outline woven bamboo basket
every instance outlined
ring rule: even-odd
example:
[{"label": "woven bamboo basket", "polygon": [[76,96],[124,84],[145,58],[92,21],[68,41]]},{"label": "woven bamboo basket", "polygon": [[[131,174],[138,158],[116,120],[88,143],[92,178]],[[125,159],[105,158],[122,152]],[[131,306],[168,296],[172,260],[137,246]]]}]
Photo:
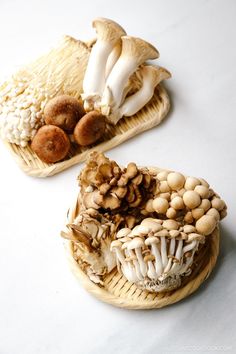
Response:
[{"label": "woven bamboo basket", "polygon": [[[89,278],[82,270],[74,257],[74,247],[72,241],[65,241],[65,247],[71,270],[80,283],[87,291],[100,300],[118,307],[129,309],[149,309],[160,308],[177,302],[183,299],[197,290],[202,283],[208,278],[216,263],[219,252],[219,248],[220,234],[218,226],[211,235],[207,236],[205,244],[201,246],[195,256],[192,268],[192,272],[189,276],[185,276],[182,281],[181,287],[173,291],[161,293],[153,293],[139,289],[135,284],[131,283],[121,274],[115,268],[103,278],[104,284],[103,286],[93,283]],[[74,220],[79,213],[79,208],[78,197],[68,212],[68,223],[73,223]],[[151,167],[150,169],[159,172],[164,170]]]},{"label": "woven bamboo basket", "polygon": [[[170,107],[170,103],[168,95],[162,85],[158,85],[156,89],[153,97],[145,107],[132,117],[122,118],[116,126],[109,126],[102,139],[95,145],[87,147],[82,147],[72,143],[70,151],[66,159],[58,163],[50,164],[42,162],[32,150],[29,145],[24,148],[14,144],[6,143],[7,148],[9,149],[21,169],[29,175],[37,177],[47,177],[58,173],[72,166],[85,160],[90,153],[95,147],[97,151],[103,152],[116,146],[144,131],[152,128],[160,123],[168,113]],[[37,83],[37,78],[40,78],[40,82],[45,86],[52,96],[63,94],[68,94],[78,99],[82,91],[82,83],[90,52],[90,48],[94,41],[85,43],[68,36],[65,36],[58,46],[47,54],[37,60],[14,75],[15,79],[23,77],[27,79],[29,83]],[[0,93],[9,84],[6,81],[0,88]]]}]

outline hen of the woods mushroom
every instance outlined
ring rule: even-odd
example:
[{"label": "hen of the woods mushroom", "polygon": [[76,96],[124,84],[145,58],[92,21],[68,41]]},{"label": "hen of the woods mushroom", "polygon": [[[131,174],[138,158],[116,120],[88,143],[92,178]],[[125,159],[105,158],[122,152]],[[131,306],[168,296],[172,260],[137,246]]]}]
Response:
[{"label": "hen of the woods mushroom", "polygon": [[104,276],[116,267],[128,281],[136,284],[139,288],[154,292],[168,291],[180,287],[183,277],[190,275],[194,266],[194,256],[203,250],[208,237],[213,237],[213,232],[218,226],[219,221],[226,216],[226,206],[223,200],[211,189],[206,181],[200,178],[186,177],[180,173],[163,170],[158,170],[137,167],[135,163],[129,163],[126,168],[120,167],[116,162],[111,161],[102,154],[94,152],[79,176],[80,192],[78,198],[79,211],[72,223],[68,224],[62,235],[73,242],[74,258],[92,281],[102,285]]}]

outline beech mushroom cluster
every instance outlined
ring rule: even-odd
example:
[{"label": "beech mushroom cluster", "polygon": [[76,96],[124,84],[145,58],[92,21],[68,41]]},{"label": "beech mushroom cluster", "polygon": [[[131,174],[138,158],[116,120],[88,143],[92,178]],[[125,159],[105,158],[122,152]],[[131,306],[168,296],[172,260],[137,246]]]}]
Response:
[{"label": "beech mushroom cluster", "polygon": [[74,257],[92,281],[102,283],[104,276],[115,267],[130,281],[134,283],[140,288],[155,292],[166,291],[179,287],[183,277],[188,275],[191,271],[196,251],[201,250],[199,246],[210,236],[218,225],[219,221],[226,216],[226,206],[223,200],[211,189],[206,181],[200,178],[186,177],[180,173],[163,170],[157,172],[152,169],[137,167],[136,163],[131,163],[125,168],[119,166],[115,161],[111,161],[101,153],[93,152],[79,176],[80,191],[78,199],[79,212],[73,223],[67,226],[67,230],[62,235],[71,240],[74,246]]},{"label": "beech mushroom cluster", "polygon": [[156,184],[155,195],[146,202],[145,208],[144,208],[147,214],[157,215],[163,218],[168,218],[182,221],[189,224],[193,224],[199,233],[206,235],[210,235],[217,225],[218,221],[226,215],[226,206],[224,201],[210,188],[208,183],[203,178],[187,177],[177,172],[164,171],[157,174],[156,178]]},{"label": "beech mushroom cluster", "polygon": [[[83,82],[83,92],[81,96],[84,102],[85,111],[98,110],[107,117],[108,122],[115,124],[124,116],[132,116],[148,103],[154,93],[155,88],[162,80],[171,77],[170,73],[164,68],[148,65],[144,65],[147,60],[152,60],[158,58],[159,54],[156,48],[149,43],[142,39],[126,35],[125,30],[118,24],[111,20],[104,18],[98,18],[93,21],[92,25],[96,29],[97,37],[96,41],[92,48]],[[134,73],[137,73],[142,83],[140,89],[136,92],[129,96],[129,80]]]},{"label": "beech mushroom cluster", "polygon": [[187,225],[183,226],[175,220],[165,220],[150,218],[146,218],[132,229],[126,228],[120,229],[116,235],[117,240],[111,242],[111,250],[115,253],[119,264],[118,268],[130,282],[135,283],[139,287],[146,290],[155,292],[164,291],[169,291],[180,286],[182,275],[189,275],[191,272],[191,267],[195,253],[198,249],[199,243],[204,243],[205,236],[198,234],[194,226]]}]

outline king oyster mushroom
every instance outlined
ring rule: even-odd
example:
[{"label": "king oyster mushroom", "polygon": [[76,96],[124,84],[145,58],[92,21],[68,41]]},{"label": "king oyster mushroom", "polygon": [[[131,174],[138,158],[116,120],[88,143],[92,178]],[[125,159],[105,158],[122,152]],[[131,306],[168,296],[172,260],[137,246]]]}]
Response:
[{"label": "king oyster mushroom", "polygon": [[114,65],[114,54],[110,61],[109,68],[107,65],[107,61],[111,54],[114,49],[119,43],[121,36],[125,35],[126,33],[122,27],[115,22],[111,20],[104,18],[98,18],[93,21],[92,25],[96,29],[97,35],[97,39],[95,43],[92,48],[90,55],[83,82],[83,91],[82,98],[84,101],[84,106],[85,110],[94,110],[94,102],[99,99],[102,95],[105,84],[105,80],[106,76],[111,69],[111,65]]}]

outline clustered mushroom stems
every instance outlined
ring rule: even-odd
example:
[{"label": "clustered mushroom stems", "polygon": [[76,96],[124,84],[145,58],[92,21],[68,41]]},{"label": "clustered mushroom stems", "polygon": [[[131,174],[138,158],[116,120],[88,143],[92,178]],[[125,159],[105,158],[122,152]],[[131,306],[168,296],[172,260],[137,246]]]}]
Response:
[{"label": "clustered mushroom stems", "polygon": [[[165,291],[180,285],[180,277],[190,273],[194,257],[200,243],[204,243],[207,236],[211,234],[217,226],[219,221],[226,215],[226,206],[223,200],[211,189],[206,181],[200,178],[186,177],[177,172],[167,171],[154,172],[146,168],[138,168],[135,163],[131,163],[125,168],[121,167],[115,162],[110,160],[101,153],[93,152],[79,177],[80,191],[79,199],[80,211],[73,224],[78,225],[88,236],[89,242],[94,249],[90,253],[96,254],[101,262],[102,257],[106,257],[109,267],[103,264],[103,268],[110,269],[116,265],[126,278],[141,287],[154,291]],[[89,269],[92,274],[98,274],[97,265]],[[76,240],[69,235],[70,240],[76,243]],[[83,244],[81,236],[77,242]],[[87,259],[89,265],[89,257]]]},{"label": "clustered mushroom stems", "polygon": [[[84,102],[85,111],[100,110],[102,114],[106,116],[109,123],[115,124],[124,116],[132,116],[148,103],[153,96],[155,88],[162,80],[167,79],[171,76],[169,72],[163,68],[155,66],[144,65],[147,60],[152,60],[158,58],[159,54],[156,48],[142,39],[126,35],[126,33],[122,27],[113,21],[103,18],[98,18],[93,21],[93,26],[96,30],[97,35],[97,39],[91,50],[83,82],[83,92],[81,96]],[[128,96],[130,90],[129,81],[135,72],[142,84],[140,89],[133,94]]]}]

